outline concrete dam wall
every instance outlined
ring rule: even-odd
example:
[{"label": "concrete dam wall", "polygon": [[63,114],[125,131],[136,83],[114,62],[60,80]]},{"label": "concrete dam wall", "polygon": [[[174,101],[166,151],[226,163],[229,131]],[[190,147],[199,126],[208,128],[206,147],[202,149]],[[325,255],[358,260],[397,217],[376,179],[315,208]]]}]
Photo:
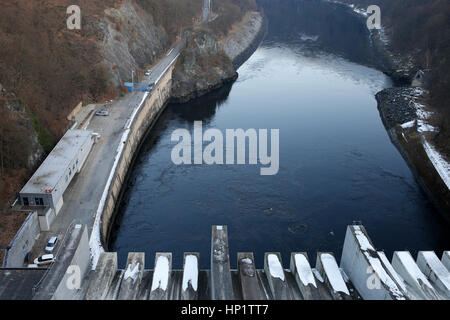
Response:
[{"label": "concrete dam wall", "polygon": [[108,237],[115,218],[116,206],[121,195],[123,184],[126,180],[127,175],[136,154],[144,137],[148,131],[155,123],[170,98],[172,81],[172,72],[176,64],[172,63],[157,83],[153,91],[144,97],[143,103],[135,111],[134,117],[130,119],[128,136],[124,143],[122,151],[109,188],[99,226],[100,230],[100,240],[103,247],[106,248]]}]

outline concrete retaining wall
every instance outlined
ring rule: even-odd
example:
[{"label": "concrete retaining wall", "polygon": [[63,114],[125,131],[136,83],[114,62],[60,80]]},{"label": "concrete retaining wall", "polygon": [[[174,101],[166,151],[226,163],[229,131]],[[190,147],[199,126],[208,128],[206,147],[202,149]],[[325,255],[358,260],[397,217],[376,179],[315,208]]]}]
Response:
[{"label": "concrete retaining wall", "polygon": [[122,186],[126,179],[130,167],[143,139],[148,131],[154,124],[163,110],[170,96],[172,83],[172,73],[175,65],[173,64],[166,72],[159,81],[154,90],[147,98],[131,126],[129,136],[124,148],[111,184],[104,208],[100,225],[101,239],[104,249],[107,243],[110,231],[114,221],[116,205],[121,195]]},{"label": "concrete retaining wall", "polygon": [[29,215],[16,235],[12,241],[6,257],[6,267],[23,267],[26,254],[30,252],[36,241],[40,233],[39,221],[37,212],[34,212]]}]

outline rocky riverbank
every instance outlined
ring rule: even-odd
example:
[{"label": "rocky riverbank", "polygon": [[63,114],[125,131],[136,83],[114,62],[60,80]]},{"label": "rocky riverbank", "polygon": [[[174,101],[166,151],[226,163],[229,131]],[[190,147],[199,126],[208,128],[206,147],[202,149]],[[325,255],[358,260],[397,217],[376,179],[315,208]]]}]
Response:
[{"label": "rocky riverbank", "polygon": [[421,88],[413,87],[396,87],[383,90],[376,95],[380,115],[392,141],[410,167],[417,180],[432,201],[446,219],[450,222],[450,165],[442,155],[435,149],[430,141],[438,129],[428,124],[427,121],[432,114],[422,102],[426,98],[427,92]]},{"label": "rocky riverbank", "polygon": [[433,114],[426,105],[428,92],[420,87],[413,87],[411,84],[417,68],[412,57],[407,55],[402,56],[394,53],[390,50],[390,39],[385,29],[371,31],[371,42],[379,60],[377,62],[378,68],[390,77],[396,87],[386,89],[376,94],[380,115],[392,141],[408,164],[422,188],[446,219],[450,222],[450,163],[432,145],[431,140],[439,129],[427,124]]},{"label": "rocky riverbank", "polygon": [[209,92],[219,88],[228,83],[235,81],[238,76],[236,69],[251,56],[252,53],[256,50],[265,34],[265,20],[262,14],[258,12],[250,12],[238,23],[236,23],[224,38],[220,39],[206,26],[199,27],[185,32],[186,46],[177,63],[173,76],[172,95],[171,102],[176,103],[184,103],[204,95]]}]

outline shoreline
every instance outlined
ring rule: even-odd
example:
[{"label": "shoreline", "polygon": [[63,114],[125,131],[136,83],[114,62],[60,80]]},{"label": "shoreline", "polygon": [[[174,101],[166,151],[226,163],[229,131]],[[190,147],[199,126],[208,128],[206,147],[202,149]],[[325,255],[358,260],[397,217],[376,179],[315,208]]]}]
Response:
[{"label": "shoreline", "polygon": [[[386,93],[402,89],[406,90],[413,90],[418,87],[412,87],[413,71],[417,69],[409,57],[397,56],[388,49],[388,45],[390,40],[386,34],[384,28],[375,32],[369,32],[370,42],[376,58],[375,64],[375,68],[387,75],[393,81],[393,87],[382,90],[375,95],[377,102],[377,107],[384,126],[389,136],[391,141],[407,164],[414,176],[417,182],[430,201],[445,220],[450,223],[450,189],[442,177],[429,155],[424,144],[429,144],[425,136],[417,125],[418,121],[426,122],[426,119],[419,119],[415,109],[414,114],[408,121],[415,121],[414,130],[407,132],[401,128],[407,121],[395,116],[388,121],[388,109],[395,110],[399,108],[399,101],[409,98],[408,94],[403,93],[398,94],[397,101],[388,101]],[[338,1],[328,0],[329,2],[339,4],[348,8],[365,23],[367,16],[364,10],[348,4]],[[441,157],[443,156],[437,152]]]},{"label": "shoreline", "polygon": [[[438,171],[436,166],[430,158],[425,148],[424,143],[429,143],[423,133],[428,131],[422,131],[418,123],[427,121],[419,119],[413,106],[409,111],[402,110],[401,102],[406,100],[411,102],[409,92],[413,91],[417,89],[423,91],[418,87],[414,87],[410,85],[405,86],[404,80],[405,76],[394,71],[394,62],[390,60],[392,73],[381,70],[393,80],[393,87],[382,90],[376,94],[377,107],[384,126],[389,136],[391,141],[407,164],[414,176],[417,182],[431,202],[449,224],[450,222],[450,191],[445,182]],[[413,130],[404,130],[403,125],[409,122],[414,122]],[[390,52],[379,52],[380,48],[377,45],[376,54],[382,54],[385,59]],[[402,112],[415,113],[407,118],[400,114]],[[392,95],[396,95],[397,98],[392,99]],[[378,38],[373,41],[380,41]]]}]

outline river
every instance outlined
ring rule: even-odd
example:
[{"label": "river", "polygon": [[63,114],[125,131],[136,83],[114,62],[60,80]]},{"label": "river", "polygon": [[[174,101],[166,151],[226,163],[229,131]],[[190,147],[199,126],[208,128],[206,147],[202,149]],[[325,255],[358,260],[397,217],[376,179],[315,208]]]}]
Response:
[{"label": "river", "polygon": [[[450,247],[448,226],[419,187],[406,163],[391,142],[381,120],[374,95],[384,88],[392,86],[390,79],[378,70],[359,63],[352,55],[370,59],[366,53],[360,54],[359,48],[367,53],[366,34],[358,29],[348,37],[349,30],[340,30],[348,36],[339,43],[339,36],[325,38],[327,21],[323,21],[319,30],[294,25],[287,34],[284,20],[269,16],[269,34],[256,52],[239,69],[239,78],[235,83],[205,97],[183,105],[168,105],[145,141],[130,175],[108,249],[118,252],[120,266],[124,267],[128,252],[146,252],[146,268],[153,268],[155,252],[173,252],[173,268],[182,268],[183,252],[201,252],[201,268],[209,268],[211,225],[228,225],[231,263],[235,269],[237,252],[254,252],[257,266],[263,267],[264,252],[280,251],[287,268],[290,252],[306,251],[314,263],[316,251],[333,251],[340,260],[346,226],[358,220],[364,224],[376,247],[391,256],[394,250],[435,250],[439,252]],[[171,152],[176,143],[171,141],[172,132],[180,127],[193,131],[193,123],[202,120],[204,129],[216,128],[224,132],[228,129],[280,129],[280,170],[276,176],[261,176],[258,165],[174,165],[171,160]]]}]

